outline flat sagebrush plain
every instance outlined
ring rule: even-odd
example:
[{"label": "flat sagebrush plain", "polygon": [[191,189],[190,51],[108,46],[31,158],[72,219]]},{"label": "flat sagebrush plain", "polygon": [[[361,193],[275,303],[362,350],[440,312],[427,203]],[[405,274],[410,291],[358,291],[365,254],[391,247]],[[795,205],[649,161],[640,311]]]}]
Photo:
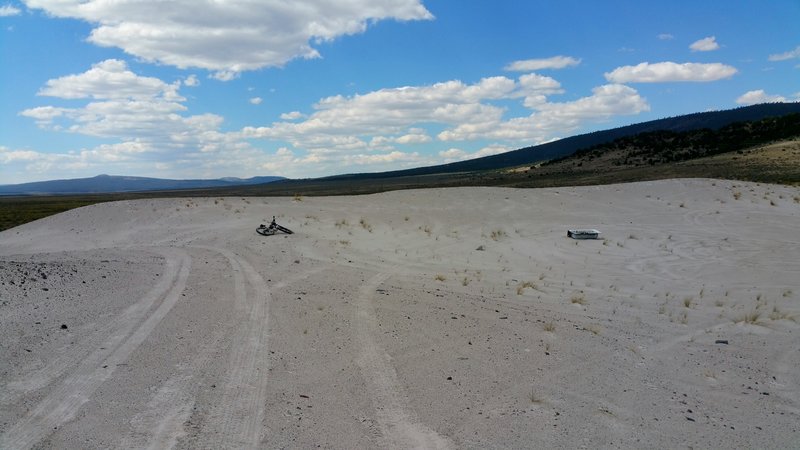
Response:
[{"label": "flat sagebrush plain", "polygon": [[[320,446],[330,448],[562,448],[595,447],[650,448],[786,448],[796,446],[800,435],[800,281],[800,189],[793,187],[707,179],[677,179],[601,186],[536,189],[484,188],[422,189],[352,197],[193,197],[107,202],[75,209],[0,232],[0,448],[306,448]],[[263,237],[254,228],[274,217],[296,234]],[[565,236],[569,227],[599,228],[604,239],[577,242]]]}]

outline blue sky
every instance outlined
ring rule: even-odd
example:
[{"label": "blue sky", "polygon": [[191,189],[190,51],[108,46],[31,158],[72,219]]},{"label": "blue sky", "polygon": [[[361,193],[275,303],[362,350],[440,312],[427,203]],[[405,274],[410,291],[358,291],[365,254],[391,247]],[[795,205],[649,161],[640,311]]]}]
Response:
[{"label": "blue sky", "polygon": [[179,178],[273,175],[301,178],[343,173],[382,171],[450,162],[503,152],[577,134],[675,115],[767,102],[800,100],[800,7],[798,0],[744,1],[459,1],[453,0],[245,1],[177,0],[173,2],[129,0],[0,0],[0,184],[111,174]]}]

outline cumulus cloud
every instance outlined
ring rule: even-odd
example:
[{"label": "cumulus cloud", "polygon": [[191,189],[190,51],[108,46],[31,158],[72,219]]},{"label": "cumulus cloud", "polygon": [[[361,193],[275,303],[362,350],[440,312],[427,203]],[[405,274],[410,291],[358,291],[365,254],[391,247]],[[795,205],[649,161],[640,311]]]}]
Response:
[{"label": "cumulus cloud", "polygon": [[513,62],[506,66],[505,70],[510,71],[534,71],[544,69],[559,69],[579,65],[582,60],[571,57],[563,56],[555,56],[550,58],[521,60]]},{"label": "cumulus cloud", "polygon": [[279,116],[281,120],[295,120],[300,119],[305,117],[305,115],[298,111],[291,111],[293,112],[283,113]]},{"label": "cumulus cloud", "polygon": [[451,148],[447,150],[437,153],[444,163],[449,163],[484,157],[504,153],[512,149],[505,146],[497,144],[493,144],[471,153],[457,148]]},{"label": "cumulus cloud", "polygon": [[[156,167],[173,175],[202,176],[205,170],[214,173],[256,174],[266,171],[287,176],[325,175],[350,170],[385,170],[473,158],[503,152],[515,146],[542,143],[567,135],[585,124],[649,110],[649,106],[634,88],[619,84],[608,84],[594,88],[590,95],[567,102],[551,101],[550,96],[564,92],[561,84],[553,78],[534,73],[524,74],[515,79],[502,76],[487,77],[472,83],[454,80],[427,85],[386,88],[349,96],[337,95],[323,98],[311,106],[311,112],[289,111],[272,124],[245,127],[238,130],[223,130],[224,118],[214,114],[191,115],[180,89],[192,83],[188,78],[171,83],[134,73],[122,60],[107,60],[94,65],[87,71],[50,80],[40,89],[40,95],[72,100],[23,110],[20,114],[33,119],[44,129],[101,137],[118,141],[81,151],[82,158],[64,157],[60,164],[85,171],[102,161],[128,168],[119,173],[151,173]],[[476,151],[450,152],[426,156],[420,153],[429,149],[437,142],[491,141],[499,142]],[[530,114],[508,118],[508,103],[515,101],[527,106]],[[44,159],[30,163],[45,167]]]},{"label": "cumulus cloud", "polygon": [[736,99],[736,103],[742,105],[749,105],[762,103],[785,102],[789,101],[787,98],[779,95],[774,95],[768,94],[762,89],[749,91],[747,92]]},{"label": "cumulus cloud", "polygon": [[564,93],[559,82],[553,78],[533,73],[519,77],[519,82],[520,90],[525,97],[524,105],[529,108],[534,108],[538,105],[546,103],[548,95]]},{"label": "cumulus cloud", "polygon": [[360,137],[400,135],[415,124],[430,123],[453,125],[467,123],[498,122],[503,113],[502,108],[481,102],[485,100],[506,98],[513,95],[517,86],[514,80],[503,77],[490,77],[470,85],[457,80],[438,83],[427,86],[409,86],[383,89],[349,97],[335,96],[324,98],[314,105],[315,112],[301,122],[277,122],[267,127],[248,127],[243,130],[244,136],[251,137],[286,140],[296,147],[313,149],[344,145],[350,148],[368,146],[368,142]]},{"label": "cumulus cloud", "polygon": [[671,34],[667,33],[662,33],[656,36],[660,40],[673,40],[674,38],[675,37]]},{"label": "cumulus cloud", "polygon": [[719,63],[685,63],[681,64],[673,62],[648,63],[644,62],[634,66],[625,66],[617,68],[611,72],[605,73],[605,77],[608,81],[616,83],[625,83],[688,82],[708,82],[728,78],[737,73],[737,69],[731,66]]},{"label": "cumulus cloud", "polygon": [[401,162],[415,162],[420,160],[419,153],[408,153],[395,150],[389,153],[381,154],[365,154],[347,155],[344,157],[344,161],[349,164],[362,165],[368,165],[383,164]]},{"label": "cumulus cloud", "polygon": [[462,124],[452,129],[444,131],[438,135],[440,140],[447,141],[477,139],[492,139],[521,142],[542,143],[572,132],[585,123],[602,121],[618,115],[631,115],[650,110],[649,104],[631,87],[615,84],[610,84],[594,88],[591,95],[569,102],[545,102],[536,106],[536,111],[529,116],[512,118],[506,121],[488,122],[477,124]]},{"label": "cumulus cloud", "polygon": [[637,114],[644,111],[649,111],[649,106],[636,90],[628,86],[617,84],[608,84],[592,89],[592,95],[571,102],[557,103],[550,103],[540,106],[539,110],[544,113],[548,113],[559,119],[575,120],[590,119],[602,119],[617,115]]},{"label": "cumulus cloud", "polygon": [[13,6],[14,5],[6,4],[8,5],[0,6],[0,17],[6,17],[13,16],[21,14],[21,10],[20,9]]},{"label": "cumulus cloud", "polygon": [[120,48],[128,53],[144,60],[185,68],[201,68],[213,71],[215,79],[231,80],[243,71],[282,65],[296,58],[317,58],[320,54],[311,44],[364,32],[369,25],[381,20],[393,19],[401,21],[430,20],[434,16],[417,0],[387,0],[379,2],[368,0],[354,0],[346,2],[332,2],[324,0],[300,0],[288,2],[281,0],[264,0],[256,3],[246,0],[217,1],[213,0],[175,0],[166,3],[158,0],[24,0],[29,8],[43,10],[51,16],[84,20],[94,26],[88,40],[99,46]]},{"label": "cumulus cloud", "polygon": [[46,81],[46,86],[39,91],[37,95],[71,99],[93,98],[98,99],[143,99],[159,97],[174,101],[180,101],[184,100],[177,93],[179,84],[167,84],[156,78],[138,76],[128,69],[126,61],[110,59],[93,65],[91,69],[81,74],[67,76]]},{"label": "cumulus cloud", "polygon": [[6,164],[15,162],[24,161],[34,161],[40,157],[41,153],[30,150],[18,150],[9,148],[4,146],[0,146],[0,163]]},{"label": "cumulus cloud", "polygon": [[43,107],[38,107],[27,109],[21,112],[20,115],[26,116],[34,119],[42,124],[51,122],[55,119],[64,115],[70,111],[70,109],[51,106],[41,106]]},{"label": "cumulus cloud", "polygon": [[144,145],[152,149],[160,147],[183,148],[209,148],[208,146],[225,140],[225,136],[218,130],[222,123],[222,117],[212,114],[184,115],[187,109],[183,103],[186,99],[179,94],[180,82],[168,84],[159,79],[137,75],[129,69],[124,61],[112,59],[95,64],[85,72],[48,80],[38,95],[74,100],[83,100],[84,104],[76,107],[42,106],[23,110],[19,114],[36,120],[38,125],[44,128],[106,138],[116,138],[123,142],[117,147],[109,147],[108,152],[117,152],[124,148],[131,148],[131,142],[136,142],[135,147],[139,149]]},{"label": "cumulus cloud", "polygon": [[262,103],[263,101],[263,99],[259,97],[254,97],[249,99],[249,102],[254,105],[258,105]]},{"label": "cumulus cloud", "polygon": [[[435,136],[440,141],[458,141],[488,139],[526,143],[540,143],[568,133],[587,122],[606,120],[617,115],[636,114],[650,109],[648,103],[631,87],[615,84],[604,85],[594,89],[592,95],[569,102],[550,102],[546,96],[562,92],[560,82],[537,74],[526,74],[517,81],[503,77],[489,77],[470,85],[456,80],[425,86],[410,86],[379,90],[349,97],[335,96],[322,99],[314,106],[315,112],[300,121],[289,122],[296,114],[285,115],[282,120],[267,126],[243,128],[240,135],[244,139],[259,139],[288,142],[295,148],[304,149],[313,154],[343,153],[366,150],[390,151],[397,145],[424,144],[434,140],[419,125],[431,125],[445,128]],[[530,116],[504,119],[505,108],[491,104],[492,99],[520,99],[534,111]]]},{"label": "cumulus cloud", "polygon": [[[3,149],[0,161],[4,173],[46,174],[43,178],[65,178],[94,175],[100,171],[131,174],[152,175],[158,170],[159,176],[192,178],[217,176],[221,173],[234,173],[244,176],[264,174],[258,169],[264,164],[265,153],[238,136],[221,130],[223,117],[213,114],[190,115],[177,89],[186,82],[167,84],[160,80],[135,74],[121,61],[109,60],[95,65],[86,72],[50,80],[40,91],[41,95],[73,100],[70,104],[83,103],[74,107],[41,106],[21,111],[20,115],[32,118],[44,129],[94,136],[115,141],[88,148],[60,153],[12,150]],[[121,79],[128,85],[114,90]]]},{"label": "cumulus cloud", "polygon": [[198,79],[196,75],[192,74],[187,77],[183,82],[184,85],[190,87],[196,87],[200,85],[200,81]]},{"label": "cumulus cloud", "polygon": [[408,133],[393,139],[392,142],[404,145],[415,144],[422,144],[427,143],[432,141],[432,138],[426,133],[424,129],[418,128],[411,128]]},{"label": "cumulus cloud", "polygon": [[710,36],[696,41],[689,46],[690,49],[695,52],[700,51],[704,52],[707,51],[713,51],[719,49],[720,47],[716,40],[715,36]]},{"label": "cumulus cloud", "polygon": [[12,183],[20,183],[30,181],[30,177],[38,175],[41,179],[70,178],[95,175],[100,171],[105,171],[111,166],[133,162],[137,160],[137,155],[153,150],[147,144],[134,141],[121,143],[111,144],[103,144],[94,148],[62,153],[31,150],[16,150],[0,146],[0,163],[9,174],[16,174],[6,178],[3,182]]},{"label": "cumulus cloud", "polygon": [[800,59],[800,45],[794,49],[783,53],[771,55],[768,57],[769,61],[781,61],[793,59]]}]

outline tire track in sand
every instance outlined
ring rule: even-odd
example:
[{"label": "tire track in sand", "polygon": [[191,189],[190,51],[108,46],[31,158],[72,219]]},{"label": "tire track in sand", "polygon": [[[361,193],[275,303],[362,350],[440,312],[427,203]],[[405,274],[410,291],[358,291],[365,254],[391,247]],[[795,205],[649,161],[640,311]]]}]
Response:
[{"label": "tire track in sand", "polygon": [[[175,447],[180,439],[188,434],[185,425],[191,414],[195,405],[193,390],[197,368],[203,365],[217,353],[219,345],[203,347],[190,364],[178,366],[176,373],[161,386],[148,403],[146,408],[131,420],[132,432],[121,440],[120,448],[170,449]],[[234,293],[238,292],[235,298],[235,307],[240,311],[239,318],[247,315],[245,296],[245,279],[240,269],[234,272]],[[317,267],[286,278],[272,285],[270,290],[275,291],[286,287],[323,271],[326,267]],[[219,343],[225,330],[220,330],[218,335],[210,341]]]},{"label": "tire track in sand", "polygon": [[129,335],[136,325],[140,323],[154,304],[163,298],[173,285],[178,274],[179,266],[170,263],[170,258],[175,259],[174,255],[170,257],[169,249],[153,249],[166,259],[165,273],[160,278],[157,284],[143,297],[129,306],[120,314],[100,325],[96,331],[89,336],[85,336],[77,345],[64,348],[53,358],[42,367],[30,373],[25,374],[24,378],[9,382],[5,387],[7,391],[0,393],[0,404],[11,404],[27,393],[41,389],[49,385],[78,361],[82,361],[90,354],[95,358],[105,359],[119,344],[123,339]]},{"label": "tire track in sand", "polygon": [[221,390],[219,401],[209,414],[206,427],[200,430],[200,441],[208,448],[256,448],[261,441],[263,429],[262,425],[266,400],[269,356],[268,341],[268,307],[271,297],[269,288],[261,275],[243,258],[228,250],[210,247],[201,247],[221,254],[229,260],[234,278],[235,306],[243,321],[237,329],[233,339],[231,355],[228,360],[229,370]]},{"label": "tire track in sand", "polygon": [[357,336],[360,346],[360,353],[357,362],[366,381],[382,433],[383,441],[380,447],[389,448],[435,448],[439,449],[454,448],[453,443],[446,437],[440,435],[420,422],[409,405],[389,356],[373,338],[377,333],[377,321],[372,303],[372,297],[377,288],[389,278],[389,274],[379,273],[367,281],[359,290],[356,313],[356,326]]},{"label": "tire track in sand", "polygon": [[[104,344],[93,351],[77,365],[75,371],[68,375],[63,382],[50,392],[24,417],[10,428],[0,438],[0,448],[19,449],[30,448],[53,432],[57,427],[73,418],[92,395],[113,373],[118,365],[127,360],[130,355],[144,341],[178,301],[184,289],[190,272],[191,258],[186,252],[174,249],[165,252],[167,259],[166,278],[168,282],[161,283],[150,293],[163,299],[156,309],[136,328],[136,321],[114,333]],[[166,293],[161,291],[166,286]]]},{"label": "tire track in sand", "polygon": [[124,438],[118,446],[120,448],[157,450],[174,448],[178,440],[186,434],[184,424],[191,414],[195,403],[193,397],[182,387],[193,379],[191,374],[192,368],[180,366],[178,375],[171,378],[163,384],[147,404],[146,410],[136,415],[130,422],[133,432]]}]

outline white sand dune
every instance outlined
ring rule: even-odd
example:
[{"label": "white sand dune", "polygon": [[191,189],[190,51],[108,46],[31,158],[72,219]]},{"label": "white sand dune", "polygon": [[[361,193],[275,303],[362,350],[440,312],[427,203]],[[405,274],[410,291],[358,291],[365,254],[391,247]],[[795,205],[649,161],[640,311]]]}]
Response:
[{"label": "white sand dune", "polygon": [[[406,191],[354,197],[300,198],[205,198],[124,201],[80,208],[0,233],[0,448],[428,448],[796,448],[800,443],[800,195],[798,188],[714,180],[671,180],[610,186],[543,189],[464,188]],[[297,234],[263,237],[254,230],[273,216]],[[605,240],[574,241],[565,236],[568,227],[600,228]]]}]

